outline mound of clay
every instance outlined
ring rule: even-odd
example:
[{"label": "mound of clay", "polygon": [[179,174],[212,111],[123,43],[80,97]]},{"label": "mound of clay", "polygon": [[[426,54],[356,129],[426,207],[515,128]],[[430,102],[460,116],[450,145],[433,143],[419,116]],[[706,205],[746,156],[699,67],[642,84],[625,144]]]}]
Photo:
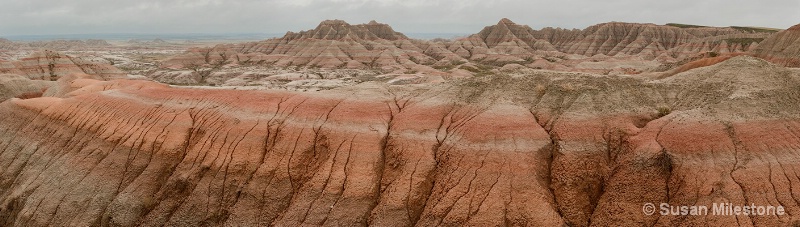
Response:
[{"label": "mound of clay", "polygon": [[707,54],[701,56],[697,59],[681,65],[666,72],[659,76],[661,78],[665,78],[683,72],[696,68],[710,66],[727,60],[734,57],[743,55],[745,53],[727,53],[729,54],[716,55],[712,56]]},{"label": "mound of clay", "polygon": [[43,96],[50,97],[63,97],[67,94],[83,87],[88,83],[92,83],[102,81],[102,77],[83,73],[73,73],[59,78],[54,87],[53,86],[44,93]]},{"label": "mound of clay", "polygon": [[0,74],[0,102],[4,101],[11,98],[20,98],[25,99],[30,98],[41,97],[46,89],[47,90],[56,83],[55,82],[36,80],[31,80],[22,76],[11,74]]}]

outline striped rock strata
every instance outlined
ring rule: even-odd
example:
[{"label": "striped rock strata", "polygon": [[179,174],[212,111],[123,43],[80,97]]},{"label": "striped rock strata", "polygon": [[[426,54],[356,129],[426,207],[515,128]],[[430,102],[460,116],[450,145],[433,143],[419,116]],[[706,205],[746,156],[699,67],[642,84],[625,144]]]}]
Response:
[{"label": "striped rock strata", "polygon": [[41,97],[45,91],[57,82],[35,80],[31,80],[22,76],[11,74],[0,74],[0,102],[4,101],[11,98],[21,98],[25,99],[30,98]]},{"label": "striped rock strata", "polygon": [[127,74],[105,62],[94,62],[74,57],[57,52],[45,50],[33,53],[29,57],[21,59],[18,61],[0,61],[0,73],[4,73],[21,75],[31,79],[56,81],[63,76],[75,73],[84,73],[96,75],[107,80],[114,79],[125,78]]},{"label": "striped rock strata", "polygon": [[752,51],[755,55],[769,60],[777,64],[790,67],[800,67],[800,23],[786,30],[779,32],[763,41],[763,45],[759,45],[759,47]]},{"label": "striped rock strata", "polygon": [[[314,29],[297,33],[288,32],[284,37],[257,42],[226,45],[219,45],[213,48],[200,48],[191,50],[186,54],[178,56],[166,62],[166,66],[177,66],[213,64],[221,62],[242,64],[259,63],[266,63],[281,66],[302,66],[332,68],[351,68],[356,69],[371,68],[402,69],[419,67],[435,63],[442,58],[448,57],[458,60],[458,56],[454,54],[441,53],[448,56],[427,55],[426,52],[439,53],[437,49],[444,49],[438,45],[431,44],[421,47],[417,46],[418,41],[409,39],[402,34],[394,31],[390,26],[373,21],[367,24],[352,25],[340,20],[328,20],[322,22]],[[429,70],[434,71],[429,67],[421,67]]]},{"label": "striped rock strata", "polygon": [[[478,77],[440,86],[389,87],[365,84],[356,87],[311,93],[181,89],[146,81],[101,81],[73,78],[72,91],[55,97],[7,100],[0,105],[0,146],[0,224],[19,226],[74,225],[144,225],[279,226],[450,225],[580,226],[599,225],[789,225],[800,217],[797,151],[800,146],[800,111],[793,107],[800,105],[800,76],[797,72],[742,55],[712,66],[699,68],[654,81],[628,77],[538,71],[527,75]],[[721,203],[785,206],[786,216],[647,216],[641,212],[644,203],[677,205],[707,205]]]}]

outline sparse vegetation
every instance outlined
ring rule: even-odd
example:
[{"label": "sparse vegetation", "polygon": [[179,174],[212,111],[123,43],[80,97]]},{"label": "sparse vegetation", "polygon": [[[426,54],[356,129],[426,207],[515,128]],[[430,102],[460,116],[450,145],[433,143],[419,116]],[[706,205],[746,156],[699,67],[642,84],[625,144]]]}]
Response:
[{"label": "sparse vegetation", "polygon": [[753,43],[759,43],[765,39],[763,38],[732,38],[728,39],[725,39],[723,40],[729,44],[739,44],[743,46],[748,46]]},{"label": "sparse vegetation", "polygon": [[218,70],[223,66],[230,63],[228,56],[224,53],[219,53],[220,59],[215,60],[211,61],[211,50],[207,50],[209,51],[203,53],[205,62],[207,64],[198,64],[194,62],[185,63],[185,67],[192,70],[199,76],[198,83],[202,85],[207,84],[207,78],[214,72]]},{"label": "sparse vegetation", "polygon": [[460,69],[466,70],[470,72],[474,73],[475,76],[481,76],[494,74],[490,71],[494,68],[491,66],[479,64],[477,64],[472,66],[467,65],[465,66],[461,66]]},{"label": "sparse vegetation", "polygon": [[523,64],[529,64],[534,62],[535,61],[534,57],[530,56],[526,56],[523,60],[524,60]]},{"label": "sparse vegetation", "polygon": [[657,114],[657,118],[660,118],[670,114],[672,111],[670,107],[662,106],[660,106],[656,108],[658,112]]},{"label": "sparse vegetation", "polygon": [[449,71],[449,70],[454,68],[454,66],[452,65],[441,65],[437,66],[433,66],[431,67],[440,71]]},{"label": "sparse vegetation", "polygon": [[55,69],[56,61],[62,57],[58,54],[58,53],[50,51],[46,51],[46,57],[48,60],[48,72],[50,77],[49,78],[50,81],[56,81],[58,78],[57,74],[55,73]]},{"label": "sparse vegetation", "polygon": [[432,68],[442,71],[448,71],[460,65],[467,63],[467,62],[460,60],[451,60],[449,64],[445,65],[440,65],[432,66]]},{"label": "sparse vegetation", "polygon": [[104,60],[106,60],[109,64],[113,66],[114,64],[115,66],[116,61],[115,63],[114,59],[110,58],[104,58]]},{"label": "sparse vegetation", "polygon": [[694,25],[688,24],[670,23],[665,24],[668,26],[683,28],[701,28],[706,27],[708,26]]},{"label": "sparse vegetation", "polygon": [[754,27],[749,27],[735,26],[731,26],[731,28],[742,31],[752,33],[774,33],[780,31],[779,29],[764,28]]}]

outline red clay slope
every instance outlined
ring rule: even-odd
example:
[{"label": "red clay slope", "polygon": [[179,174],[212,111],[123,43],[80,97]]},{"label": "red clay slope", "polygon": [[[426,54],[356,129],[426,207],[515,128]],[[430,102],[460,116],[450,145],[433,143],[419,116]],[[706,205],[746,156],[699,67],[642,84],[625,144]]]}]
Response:
[{"label": "red clay slope", "polygon": [[[543,72],[525,77],[491,76],[470,79],[444,87],[368,87],[312,93],[179,89],[151,82],[74,80],[83,86],[60,97],[9,100],[0,104],[0,133],[0,223],[18,226],[72,225],[139,225],[196,226],[403,225],[539,226],[638,225],[789,225],[800,216],[798,201],[797,150],[800,145],[800,111],[793,107],[800,105],[798,74],[752,57],[740,56],[716,65],[690,70],[663,80],[647,81],[634,78]],[[709,206],[712,202],[784,206],[788,213],[783,216],[648,216],[641,213],[644,203]],[[661,106],[671,111],[659,113]]]}]

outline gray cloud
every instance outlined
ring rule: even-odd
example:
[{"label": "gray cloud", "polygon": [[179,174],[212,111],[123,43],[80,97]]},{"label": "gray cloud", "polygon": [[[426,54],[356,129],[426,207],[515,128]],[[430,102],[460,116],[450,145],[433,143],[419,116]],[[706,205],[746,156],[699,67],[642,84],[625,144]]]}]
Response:
[{"label": "gray cloud", "polygon": [[755,1],[733,0],[673,0],[669,1],[611,0],[604,1],[578,0],[535,1],[515,0],[482,1],[476,0],[239,0],[142,0],[138,1],[116,0],[74,0],[62,1],[40,0],[0,0],[0,35],[42,34],[121,33],[277,33],[311,29],[324,19],[343,19],[353,23],[365,23],[372,19],[392,25],[398,31],[412,33],[474,33],[506,16],[518,23],[529,25],[534,28],[548,27],[583,28],[594,24],[611,21],[637,22],[662,24],[671,22],[718,26],[740,25],[785,28],[800,23],[800,1],[794,0]]}]

